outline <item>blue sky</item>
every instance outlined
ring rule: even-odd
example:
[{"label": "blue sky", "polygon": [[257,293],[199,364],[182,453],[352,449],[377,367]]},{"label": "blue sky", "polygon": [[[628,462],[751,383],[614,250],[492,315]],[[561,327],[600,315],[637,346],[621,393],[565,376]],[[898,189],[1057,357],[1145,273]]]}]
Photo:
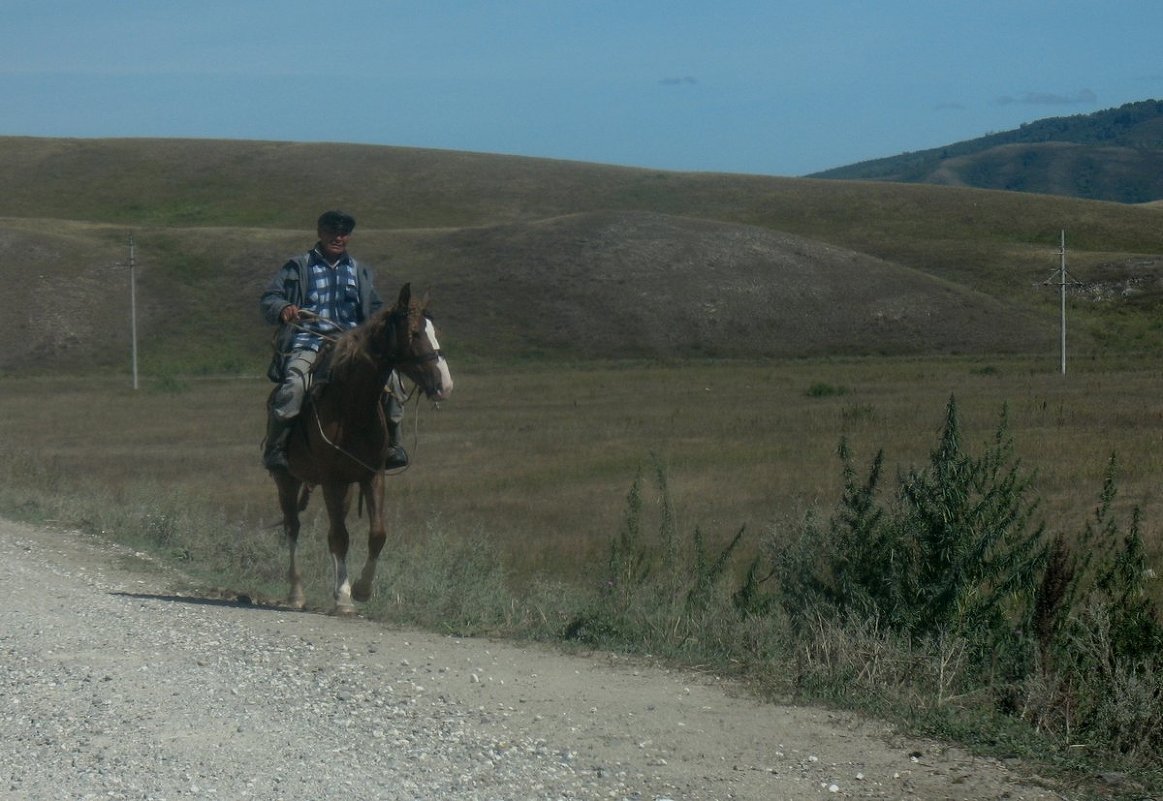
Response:
[{"label": "blue sky", "polygon": [[923,0],[716,0],[709,2],[502,0],[347,0],[335,4],[294,0],[0,0],[6,49],[0,67],[0,135],[67,137],[175,137],[351,142],[513,154],[676,170],[713,171],[791,176],[961,141],[1047,117],[1088,113],[1138,100],[1163,98],[1163,3],[1158,0]]}]

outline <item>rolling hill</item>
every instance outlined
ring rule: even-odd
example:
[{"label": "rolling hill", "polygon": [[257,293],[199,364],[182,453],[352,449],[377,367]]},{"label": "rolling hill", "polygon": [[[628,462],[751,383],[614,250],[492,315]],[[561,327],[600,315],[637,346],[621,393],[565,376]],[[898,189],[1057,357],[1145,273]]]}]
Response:
[{"label": "rolling hill", "polygon": [[1019,128],[937,148],[858,163],[817,173],[811,177],[847,180],[895,181],[1018,191],[1130,203],[1143,203],[1163,199],[1163,101],[1147,100],[1085,115],[1044,119],[1023,125]]},{"label": "rolling hill", "polygon": [[313,243],[313,220],[324,207],[345,207],[360,219],[351,251],[378,269],[382,293],[391,296],[403,280],[429,292],[449,350],[470,359],[752,358],[884,354],[1054,352],[1058,328],[1056,293],[1043,282],[1056,266],[1059,231],[1068,230],[1077,321],[1077,348],[1131,350],[1156,347],[1163,237],[1158,208],[949,187],[667,172],[482,154],[353,145],[187,140],[67,140],[0,137],[0,276],[8,290],[8,330],[16,345],[0,355],[0,370],[16,373],[128,366],[129,235],[135,239],[137,319],[142,366],[151,373],[259,373],[265,363],[270,333],[257,316],[257,298],[264,282],[289,255]]}]

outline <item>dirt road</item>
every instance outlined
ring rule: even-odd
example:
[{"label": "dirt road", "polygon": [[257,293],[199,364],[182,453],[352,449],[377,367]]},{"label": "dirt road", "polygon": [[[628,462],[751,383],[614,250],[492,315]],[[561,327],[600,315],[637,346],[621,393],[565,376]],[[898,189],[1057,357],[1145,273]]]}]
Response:
[{"label": "dirt road", "polygon": [[758,704],[712,678],[647,666],[605,654],[578,658],[542,648],[389,629],[362,619],[347,620],[178,594],[167,574],[130,552],[72,531],[54,531],[0,520],[0,798],[39,799],[357,799],[660,799],[687,800],[860,798],[971,799],[1059,799],[1067,796],[1048,783],[942,745],[899,738],[886,726],[816,709]]}]

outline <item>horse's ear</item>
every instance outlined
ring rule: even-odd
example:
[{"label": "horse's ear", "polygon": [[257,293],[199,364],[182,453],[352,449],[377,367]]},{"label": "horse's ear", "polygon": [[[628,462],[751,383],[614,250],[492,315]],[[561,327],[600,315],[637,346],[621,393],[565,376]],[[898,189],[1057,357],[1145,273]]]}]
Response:
[{"label": "horse's ear", "polygon": [[396,304],[397,308],[404,309],[409,308],[411,301],[411,292],[410,283],[405,283],[402,288]]}]

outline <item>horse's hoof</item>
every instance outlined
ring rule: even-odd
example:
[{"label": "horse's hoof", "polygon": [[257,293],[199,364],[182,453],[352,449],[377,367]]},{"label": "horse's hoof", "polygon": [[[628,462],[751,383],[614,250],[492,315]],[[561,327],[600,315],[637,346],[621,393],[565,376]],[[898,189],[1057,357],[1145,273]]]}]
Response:
[{"label": "horse's hoof", "polygon": [[345,604],[337,604],[331,612],[332,616],[341,617],[353,617],[356,613],[356,609],[353,605]]},{"label": "horse's hoof", "polygon": [[301,593],[293,593],[286,601],[287,606],[295,610],[301,611],[306,609],[306,601],[305,596]]},{"label": "horse's hoof", "polygon": [[371,589],[370,585],[365,585],[359,582],[352,586],[352,596],[353,600],[363,603],[371,599]]}]

